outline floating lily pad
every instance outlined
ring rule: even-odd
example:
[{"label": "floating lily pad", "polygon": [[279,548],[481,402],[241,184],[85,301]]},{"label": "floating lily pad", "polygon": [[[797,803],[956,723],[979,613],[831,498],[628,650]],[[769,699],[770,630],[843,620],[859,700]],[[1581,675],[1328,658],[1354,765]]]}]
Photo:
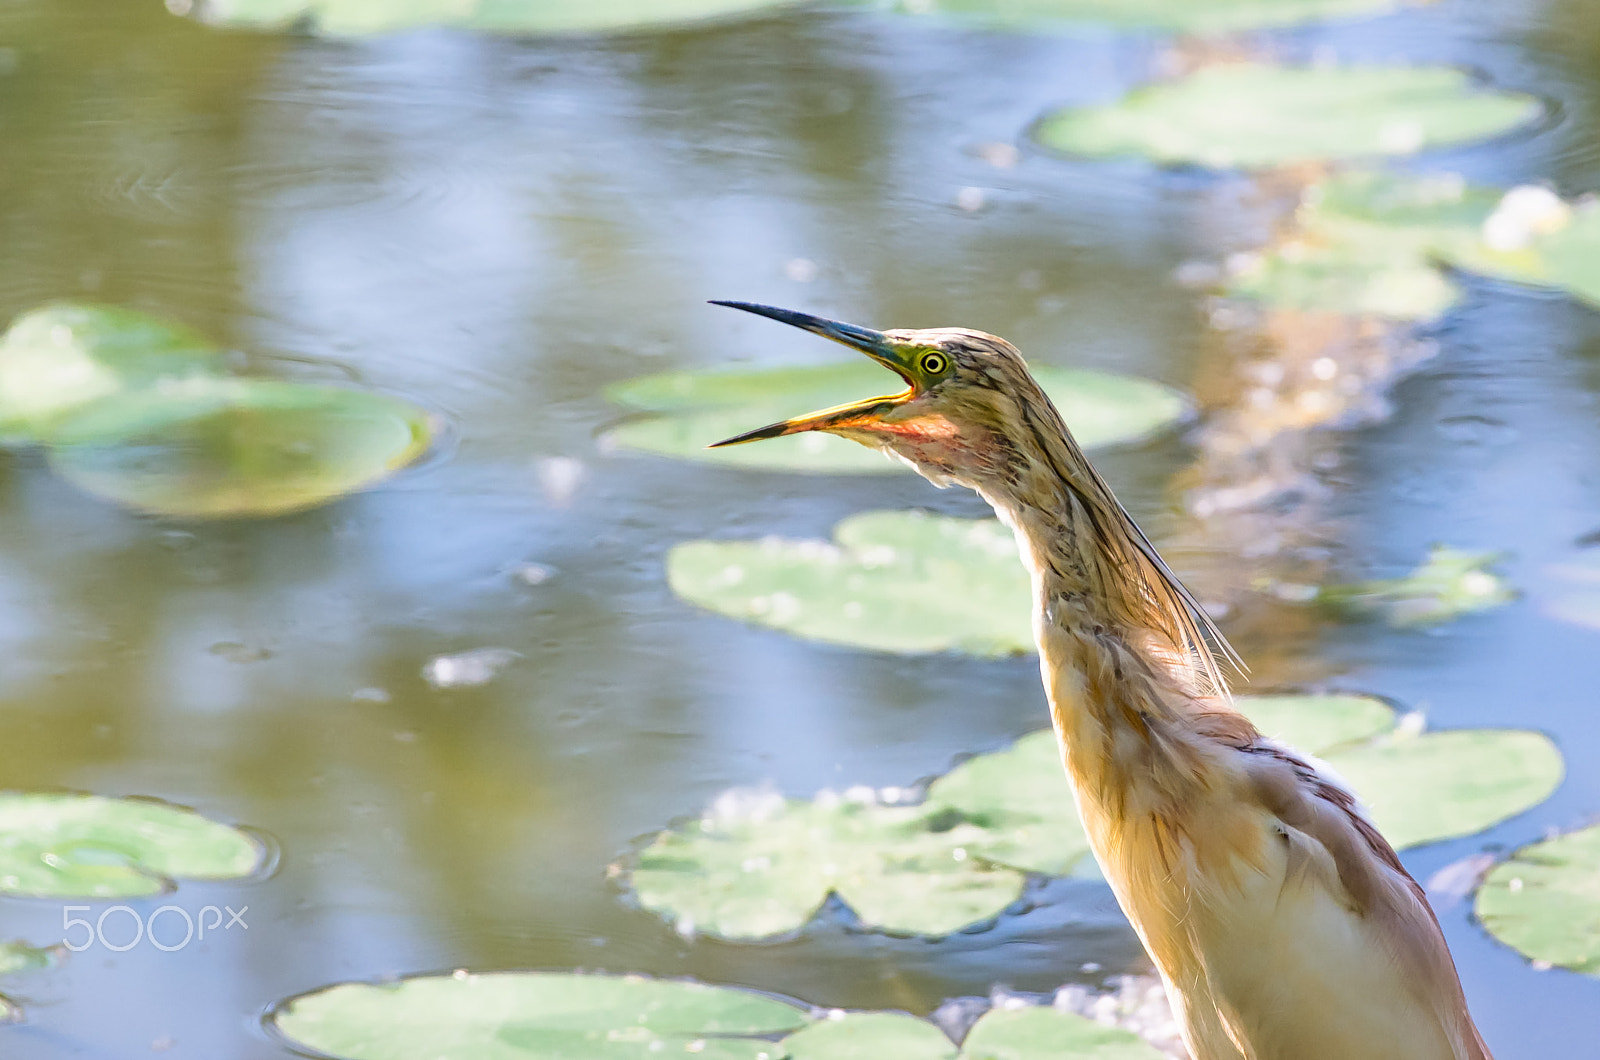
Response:
[{"label": "floating lily pad", "polygon": [[1563,202],[1547,189],[1526,186],[1509,190],[1481,226],[1477,242],[1468,247],[1452,246],[1446,256],[1460,268],[1524,284],[1561,289],[1591,306],[1600,307],[1600,204],[1591,199],[1574,206]]},{"label": "floating lily pad", "polygon": [[641,977],[558,973],[507,973],[458,975],[419,977],[392,984],[345,983],[292,999],[277,1009],[272,1022],[296,1045],[348,1060],[436,1060],[446,1056],[488,1060],[643,1060],[647,1058],[694,1056],[704,1060],[780,1060],[784,1055],[774,1039],[807,1024],[807,1013],[793,1004],[752,991]]},{"label": "floating lily pad", "polygon": [[270,381],[192,377],[99,401],[57,423],[51,437],[51,465],[68,480],[92,493],[138,509],[166,515],[197,518],[272,515],[311,507],[373,484],[414,460],[428,446],[429,432],[424,412],[388,396],[340,388]]},{"label": "floating lily pad", "polygon": [[1531,958],[1600,978],[1600,825],[1524,847],[1492,870],[1476,898],[1476,915],[1494,936]]},{"label": "floating lily pad", "polygon": [[1336,174],[1306,190],[1293,227],[1277,242],[1229,279],[1228,292],[1283,308],[1379,316],[1401,321],[1436,318],[1455,301],[1460,291],[1439,269],[1437,261],[1476,245],[1482,225],[1501,197],[1497,190],[1469,187],[1458,175],[1415,177],[1365,172]]},{"label": "floating lily pad", "polygon": [[154,895],[171,888],[171,878],[230,879],[249,875],[257,870],[264,856],[260,844],[242,832],[183,809],[154,801],[74,795],[0,793],[0,894],[31,896],[104,898]]},{"label": "floating lily pad", "polygon": [[112,307],[60,304],[44,307],[18,317],[0,340],[0,434],[36,441],[47,435],[55,421],[95,400],[165,379],[217,374],[224,369],[224,356],[195,332],[136,312]]},{"label": "floating lily pad", "polygon": [[[1042,874],[1062,876],[1085,867],[1090,849],[1075,806],[1054,733],[1046,729],[1020,738],[1008,749],[970,758],[930,784],[925,801],[934,819],[960,820],[983,827],[984,834],[967,840],[968,851],[992,862]],[[1390,731],[1394,712],[1381,701],[1359,695],[1239,697],[1236,705],[1268,735],[1315,755]]]},{"label": "floating lily pad", "polygon": [[922,807],[889,806],[836,796],[808,801],[737,789],[724,794],[703,817],[678,830],[663,831],[637,857],[627,879],[640,905],[674,921],[680,930],[741,939],[768,938],[797,930],[810,920],[830,894],[838,894],[866,925],[893,933],[942,935],[994,916],[1020,897],[1025,880],[1022,873],[981,863],[967,853],[966,843],[983,837],[983,830],[956,821],[935,830]]},{"label": "floating lily pad", "polygon": [[1129,1031],[1102,1025],[1081,1016],[1042,1006],[992,1009],[977,1021],[963,1043],[961,1060],[1110,1060],[1161,1060],[1163,1054]]},{"label": "floating lily pad", "polygon": [[438,25],[516,35],[530,35],[636,29],[674,25],[709,19],[732,17],[791,4],[796,0],[404,0],[201,0],[194,12],[206,23],[267,30],[305,30],[333,36],[361,36]]},{"label": "floating lily pad", "polygon": [[[668,583],[681,597],[709,610],[812,640],[895,653],[956,651],[988,658],[1033,651],[1031,588],[1010,532],[994,519],[969,520],[909,511],[859,513],[837,524],[832,542],[771,537],[755,541],[693,541],[674,546],[667,558]],[[1488,569],[1500,555],[1435,547],[1426,562],[1405,578],[1323,587],[1314,599],[1357,615],[1375,614],[1398,626],[1426,626],[1499,606],[1516,597],[1507,580]]]},{"label": "floating lily pad", "polygon": [[726,1060],[1157,1060],[1161,1054],[1130,1033],[1047,1007],[992,1009],[977,1021],[959,1051],[934,1024],[902,1013],[874,1012],[848,1013],[820,1019],[793,1003],[749,990],[643,977],[572,973],[458,974],[415,978],[392,984],[344,983],[292,999],[279,1006],[271,1018],[279,1031],[298,1047],[349,1060],[437,1060],[443,1056],[479,1060],[630,1060],[688,1056]]},{"label": "floating lily pad", "polygon": [[[721,449],[705,449],[713,442],[778,420],[865,397],[902,391],[905,385],[883,369],[863,359],[811,367],[666,373],[633,380],[609,388],[607,398],[629,408],[652,414],[623,423],[607,436],[612,443],[625,449],[742,467],[821,473],[890,473],[909,470],[904,464],[842,438],[814,432]],[[1180,393],[1151,381],[1108,373],[1038,366],[1033,373],[1059,409],[1077,440],[1087,448],[1134,441],[1171,426],[1189,414],[1190,405]]]},{"label": "floating lily pad", "polygon": [[1331,19],[1371,16],[1397,9],[1402,5],[1394,0],[891,0],[886,6],[882,0],[855,0],[894,11],[922,16],[950,16],[1006,26],[1063,23],[1083,23],[1128,28],[1147,28],[1199,34],[1214,34],[1253,29],[1280,27]]},{"label": "floating lily pad", "polygon": [[1398,849],[1475,834],[1546,800],[1559,784],[1565,771],[1560,753],[1548,738],[1537,732],[1492,729],[1443,731],[1395,739],[1331,754],[1327,761],[1362,796],[1382,834]]},{"label": "floating lily pad", "polygon": [[1004,750],[972,757],[930,784],[925,801],[934,822],[959,821],[982,829],[968,840],[970,853],[1023,870],[1050,875],[1067,875],[1090,856],[1089,842],[1081,824],[1054,733],[1045,729],[1023,737]]},{"label": "floating lily pad", "polygon": [[1101,1025],[1084,1017],[1043,1006],[991,1009],[977,1021],[958,1050],[941,1031],[925,1021],[899,1013],[849,1013],[837,1018],[819,1021],[783,1040],[787,1060],[1020,1060],[1161,1060],[1162,1054],[1131,1032]]},{"label": "floating lily pad", "polygon": [[668,581],[676,593],[703,607],[810,639],[889,652],[960,651],[985,657],[1032,652],[1031,590],[1011,533],[997,521],[949,518],[918,512],[870,512],[844,519],[835,529],[835,543],[785,540],[688,542],[672,548],[667,561]]},{"label": "floating lily pad", "polygon": [[[698,822],[662,833],[639,855],[630,880],[641,905],[696,932],[732,938],[766,938],[798,930],[815,914],[828,894],[837,894],[868,925],[902,933],[943,934],[998,915],[1019,896],[1024,874],[1065,875],[1090,869],[1089,850],[1053,733],[1047,730],[1025,735],[1009,748],[968,759],[929,785],[923,801],[915,806],[883,805],[868,794],[856,799],[787,800],[774,793],[728,792]],[[1380,829],[1398,849],[1473,834],[1540,803],[1554,790],[1562,775],[1562,759],[1546,736],[1508,730],[1466,730],[1416,735],[1396,730],[1394,713],[1381,701],[1359,696],[1241,696],[1237,705],[1270,736],[1323,759],[1367,801]]]},{"label": "floating lily pad", "polygon": [[55,960],[57,952],[51,948],[34,947],[21,942],[0,943],[0,975],[9,975],[51,967]]},{"label": "floating lily pad", "polygon": [[1394,729],[1396,720],[1393,709],[1383,701],[1369,696],[1345,694],[1317,695],[1265,695],[1236,697],[1235,705],[1267,736],[1309,754],[1323,756],[1345,746],[1369,741]]},{"label": "floating lily pad", "polygon": [[1501,553],[1457,550],[1446,546],[1434,546],[1423,564],[1403,578],[1322,587],[1316,599],[1344,611],[1381,616],[1392,625],[1405,627],[1437,625],[1468,614],[1494,609],[1516,598],[1507,580],[1488,568],[1503,558]]},{"label": "floating lily pad", "polygon": [[1143,157],[1162,164],[1193,164],[1216,168],[1254,168],[1317,160],[1409,154],[1430,148],[1473,142],[1502,133],[1532,121],[1542,109],[1531,96],[1481,89],[1457,69],[1418,67],[1327,67],[1291,68],[1252,64],[1209,66],[1182,80],[1139,89],[1116,103],[1058,111],[1044,120],[1036,135],[1048,148],[1090,157]]},{"label": "floating lily pad", "polygon": [[958,1049],[940,1029],[924,1020],[902,1013],[878,1012],[857,1012],[818,1021],[783,1040],[786,1060],[958,1060]]}]

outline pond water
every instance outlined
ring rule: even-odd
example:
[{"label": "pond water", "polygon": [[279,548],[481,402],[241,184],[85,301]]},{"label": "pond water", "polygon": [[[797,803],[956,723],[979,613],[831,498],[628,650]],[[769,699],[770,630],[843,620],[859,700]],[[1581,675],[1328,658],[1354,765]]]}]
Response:
[{"label": "pond water", "polygon": [[[1034,660],[886,656],[810,644],[695,610],[667,589],[665,550],[694,537],[823,536],[846,514],[891,506],[985,515],[978,499],[909,477],[813,477],[726,470],[607,450],[605,385],[673,367],[833,360],[836,349],[799,332],[704,304],[721,297],[788,305],[880,327],[961,324],[1007,335],[1037,362],[1136,373],[1227,405],[1230,354],[1180,267],[1258,244],[1274,218],[1244,177],[1056,158],[1028,145],[1026,130],[1050,106],[1114,99],[1164,60],[1165,38],[1106,31],[1002,33],[874,13],[807,8],[667,33],[525,41],[434,28],[356,41],[220,30],[130,0],[7,0],[0,8],[0,317],[61,297],[121,304],[198,327],[273,375],[360,384],[423,404],[447,426],[433,456],[379,488],[304,515],[193,524],[133,515],[77,492],[26,451],[0,461],[0,786],[157,796],[266,833],[279,858],[264,880],[183,886],[161,904],[248,906],[247,925],[178,951],[90,949],[18,990],[29,1018],[0,1032],[8,1058],[287,1056],[259,1025],[271,1002],[334,981],[457,968],[592,968],[740,983],[826,1005],[930,1011],[945,999],[1006,986],[1031,992],[1148,966],[1102,884],[1058,881],[991,929],[935,942],[855,932],[836,918],[773,946],[687,938],[625,901],[606,869],[637,840],[733,786],[771,783],[786,792],[911,782],[1046,723]],[[1195,439],[1180,432],[1098,454],[1098,466],[1179,569],[1210,594],[1239,596],[1226,625],[1254,672],[1250,690],[1328,686],[1386,695],[1439,727],[1518,726],[1553,735],[1570,771],[1554,798],[1484,834],[1407,853],[1419,879],[1482,849],[1507,850],[1600,814],[1600,635],[1555,613],[1600,524],[1600,317],[1558,296],[1467,278],[1465,300],[1431,331],[1439,352],[1392,389],[1389,418],[1323,436],[1325,493],[1301,535],[1343,580],[1403,573],[1435,542],[1509,552],[1501,568],[1524,593],[1513,605],[1426,632],[1333,622],[1248,588],[1249,542],[1197,531],[1182,499]],[[1278,57],[1453,63],[1555,103],[1538,129],[1418,162],[1497,185],[1547,179],[1568,197],[1600,189],[1600,60],[1592,5],[1581,0],[1449,0],[1380,19],[1279,33],[1257,45]],[[1483,932],[1463,901],[1439,910],[1478,1022],[1501,1060],[1599,1055],[1600,981],[1560,969],[1540,971]],[[436,689],[422,673],[435,656],[483,647],[518,653],[487,685]],[[0,898],[0,935],[45,944],[61,938],[61,903]]]}]

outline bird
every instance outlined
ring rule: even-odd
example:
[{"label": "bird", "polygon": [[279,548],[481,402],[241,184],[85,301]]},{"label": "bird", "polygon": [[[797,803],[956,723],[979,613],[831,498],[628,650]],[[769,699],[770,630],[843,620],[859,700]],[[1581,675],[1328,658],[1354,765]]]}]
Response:
[{"label": "bird", "polygon": [[1180,582],[1090,463],[1015,346],[994,335],[964,328],[876,330],[748,301],[714,301],[815,333],[855,349],[898,375],[906,389],[791,418],[714,443],[716,448],[816,430],[834,434],[896,456],[939,487],[958,485],[975,490],[1013,531],[1033,589],[1033,625],[1041,676],[1065,769],[1095,857],[1162,980],[1193,1060],[1493,1060],[1470,1014],[1448,945],[1424,894],[1345,783],[1320,762],[1264,735],[1232,704],[1227,671],[1243,664],[1192,593]]}]

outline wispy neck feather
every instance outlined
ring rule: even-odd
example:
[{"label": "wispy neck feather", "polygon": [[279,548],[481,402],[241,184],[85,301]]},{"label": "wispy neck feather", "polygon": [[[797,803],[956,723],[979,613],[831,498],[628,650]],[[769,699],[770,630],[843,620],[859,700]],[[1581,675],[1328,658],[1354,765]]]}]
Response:
[{"label": "wispy neck feather", "polygon": [[1084,455],[1053,406],[1040,393],[1040,402],[1018,402],[1020,430],[1011,431],[1012,452],[997,475],[975,485],[1016,532],[1039,581],[1039,604],[1045,620],[1065,621],[1065,608],[1139,645],[1189,686],[1194,695],[1228,697],[1221,661],[1242,672],[1242,662],[1207,613],[1169,568]]}]

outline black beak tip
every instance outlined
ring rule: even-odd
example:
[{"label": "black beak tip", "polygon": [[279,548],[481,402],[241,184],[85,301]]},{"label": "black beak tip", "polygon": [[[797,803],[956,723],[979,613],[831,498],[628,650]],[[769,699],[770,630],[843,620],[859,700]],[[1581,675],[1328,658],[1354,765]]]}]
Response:
[{"label": "black beak tip", "polygon": [[708,445],[706,449],[714,449],[782,436],[788,432],[789,422],[779,422],[734,436]]}]

